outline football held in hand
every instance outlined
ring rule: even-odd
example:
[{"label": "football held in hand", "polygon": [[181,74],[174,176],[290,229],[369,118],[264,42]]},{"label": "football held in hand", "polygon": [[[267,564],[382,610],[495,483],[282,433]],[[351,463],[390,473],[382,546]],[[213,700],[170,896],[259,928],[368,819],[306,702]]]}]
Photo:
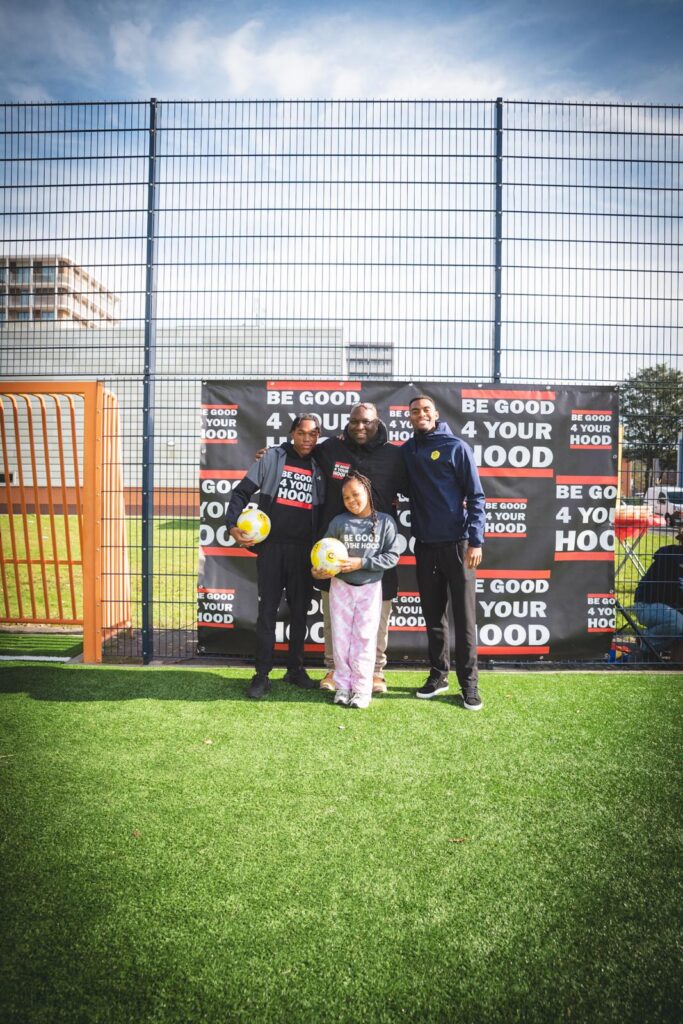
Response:
[{"label": "football held in hand", "polygon": [[248,535],[248,543],[260,543],[268,537],[271,527],[271,523],[268,515],[255,506],[249,505],[243,511],[237,519],[237,526],[243,533]]},{"label": "football held in hand", "polygon": [[311,553],[311,561],[314,569],[322,569],[335,576],[339,571],[342,563],[348,559],[348,553],[344,544],[335,538],[328,537],[320,540],[313,546]]}]

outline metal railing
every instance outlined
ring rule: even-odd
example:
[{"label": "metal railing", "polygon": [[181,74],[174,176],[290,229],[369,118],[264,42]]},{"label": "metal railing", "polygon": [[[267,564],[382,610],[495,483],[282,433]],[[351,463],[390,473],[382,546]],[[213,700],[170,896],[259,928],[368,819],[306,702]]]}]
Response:
[{"label": "metal railing", "polygon": [[[120,404],[134,631],[109,640],[105,656],[122,658],[189,657],[195,650],[198,423],[201,380],[208,378],[430,379],[542,384],[550,382],[618,384],[645,366],[661,363],[680,370],[680,227],[681,107],[498,101],[168,102],[4,105],[0,110],[3,175],[0,187],[0,372],[7,378],[103,380]],[[52,265],[77,268],[56,277],[58,294],[31,292],[32,271],[39,280]],[[93,300],[79,321],[74,316],[89,291]],[[19,293],[38,296],[26,308],[15,303]]]}]

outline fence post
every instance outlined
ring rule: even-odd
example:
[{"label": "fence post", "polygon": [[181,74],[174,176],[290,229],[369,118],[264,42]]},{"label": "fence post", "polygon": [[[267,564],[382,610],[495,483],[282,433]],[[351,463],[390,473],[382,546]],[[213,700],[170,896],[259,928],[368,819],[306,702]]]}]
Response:
[{"label": "fence post", "polygon": [[82,576],[83,580],[83,661],[87,664],[101,663],[102,657],[102,490],[103,415],[104,387],[101,382],[84,385],[83,482]]},{"label": "fence post", "polygon": [[501,382],[501,326],[502,304],[502,221],[503,177],[503,99],[499,97],[495,102],[495,211],[494,234],[495,238],[494,273],[493,378],[493,382]]},{"label": "fence post", "polygon": [[153,658],[152,586],[154,562],[153,528],[154,522],[154,399],[156,348],[155,289],[155,248],[157,199],[156,192],[156,163],[157,99],[151,98],[149,106],[149,139],[148,162],[147,218],[144,348],[143,405],[142,494],[142,521],[141,525],[142,557],[142,586],[141,590],[142,610],[142,656],[144,664],[148,664]]}]

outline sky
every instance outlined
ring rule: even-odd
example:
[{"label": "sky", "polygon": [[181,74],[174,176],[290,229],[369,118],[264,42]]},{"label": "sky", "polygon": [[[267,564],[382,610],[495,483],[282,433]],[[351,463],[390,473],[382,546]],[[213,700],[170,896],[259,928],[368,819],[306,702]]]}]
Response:
[{"label": "sky", "polygon": [[173,0],[0,0],[0,101],[25,102],[162,99],[486,99],[490,98],[676,104],[683,100],[683,0],[483,0],[479,2],[415,2],[376,0],[356,4],[321,0],[291,3],[199,0],[193,5]]}]

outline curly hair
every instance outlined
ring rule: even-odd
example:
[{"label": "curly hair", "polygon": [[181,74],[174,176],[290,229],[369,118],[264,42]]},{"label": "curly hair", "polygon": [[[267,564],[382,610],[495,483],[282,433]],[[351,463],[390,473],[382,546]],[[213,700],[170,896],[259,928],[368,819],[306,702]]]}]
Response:
[{"label": "curly hair", "polygon": [[371,512],[371,517],[373,525],[373,532],[376,537],[378,522],[378,516],[375,508],[372,491],[372,485],[370,479],[356,470],[351,469],[342,484],[342,494],[346,484],[352,481],[356,481],[364,487],[366,491],[368,502]]}]

